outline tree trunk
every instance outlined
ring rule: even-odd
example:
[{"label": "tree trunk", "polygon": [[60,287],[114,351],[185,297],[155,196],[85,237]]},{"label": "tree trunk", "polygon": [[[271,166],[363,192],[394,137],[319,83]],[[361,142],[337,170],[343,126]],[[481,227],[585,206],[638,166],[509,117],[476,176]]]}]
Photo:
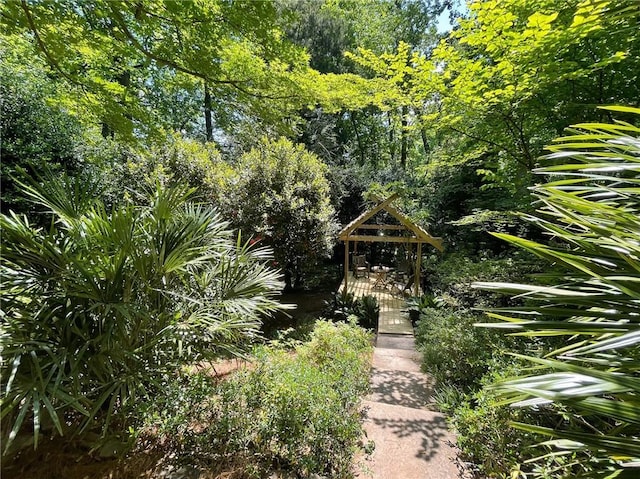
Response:
[{"label": "tree trunk", "polygon": [[401,154],[400,161],[401,167],[404,171],[406,169],[408,149],[408,133],[407,129],[408,125],[408,110],[407,106],[402,106],[401,111]]},{"label": "tree trunk", "polygon": [[389,134],[389,146],[390,158],[390,162],[393,163],[395,158],[395,140],[394,133],[392,116],[390,112],[387,113],[388,116]]},{"label": "tree trunk", "polygon": [[213,128],[211,106],[211,97],[208,85],[205,81],[204,86],[204,110],[206,133],[206,141],[210,143],[213,139]]},{"label": "tree trunk", "polygon": [[428,156],[430,152],[430,148],[425,128],[421,128],[420,132],[421,134],[422,143],[425,155]]},{"label": "tree trunk", "polygon": [[284,272],[284,277],[285,283],[284,292],[289,292],[293,291],[293,286],[292,282],[293,278],[293,271],[294,267],[293,263],[289,262],[285,265]]},{"label": "tree trunk", "polygon": [[360,159],[360,164],[362,167],[365,163],[365,158],[363,145],[361,139],[355,118],[355,112],[351,112],[349,116],[355,133],[357,142]]}]

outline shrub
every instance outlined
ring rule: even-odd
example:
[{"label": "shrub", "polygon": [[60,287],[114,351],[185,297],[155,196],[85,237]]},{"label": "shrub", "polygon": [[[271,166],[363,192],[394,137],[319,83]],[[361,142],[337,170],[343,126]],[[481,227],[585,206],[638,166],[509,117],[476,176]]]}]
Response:
[{"label": "shrub", "polygon": [[525,370],[526,364],[522,361],[514,361],[508,364],[501,360],[492,364],[488,372],[480,381],[480,387],[477,391],[465,395],[447,386],[439,396],[439,404],[444,399],[449,401],[449,420],[456,432],[456,443],[465,458],[472,462],[483,477],[517,478],[535,475],[546,478],[573,477],[590,468],[589,464],[583,463],[578,459],[578,452],[569,448],[561,454],[550,455],[534,460],[547,451],[539,444],[541,437],[535,433],[513,428],[513,422],[528,422],[543,427],[557,427],[559,423],[554,412],[544,406],[529,410],[510,407],[502,401],[499,393],[489,387],[496,382],[503,381],[520,374]]},{"label": "shrub", "polygon": [[[533,435],[512,428],[510,422],[524,418],[523,411],[501,405],[493,392],[480,389],[464,398],[450,409],[450,421],[456,432],[456,443],[466,458],[474,463],[480,472],[487,477],[520,477],[521,463],[535,455],[535,452],[529,449],[537,441]],[[501,367],[499,371],[487,373],[479,383],[486,385],[499,378],[504,378],[519,371],[518,366],[513,365],[506,367]]]},{"label": "shrub", "polygon": [[520,281],[539,271],[539,263],[535,262],[532,256],[512,252],[509,256],[494,258],[482,254],[478,257],[471,257],[455,253],[447,255],[443,260],[436,265],[430,265],[431,272],[428,276],[429,280],[429,288],[435,294],[443,297],[450,303],[461,308],[490,307],[496,305],[503,305],[507,299],[502,295],[487,291],[482,291],[472,288],[473,283],[479,281]]},{"label": "shrub", "polygon": [[[244,474],[253,477],[266,477],[273,468],[288,471],[303,477],[319,474],[329,477],[350,477],[353,455],[357,451],[362,432],[359,409],[360,399],[368,387],[369,358],[371,350],[370,335],[353,324],[319,321],[309,342],[299,345],[294,352],[272,347],[262,347],[257,352],[253,369],[243,370],[227,380],[215,383],[203,378],[193,378],[173,390],[177,397],[161,406],[161,413],[146,413],[150,420],[149,429],[159,430],[167,440],[177,442],[183,452],[183,459],[193,464],[194,459],[206,465],[225,460],[242,464]],[[208,394],[202,395],[202,385],[209,389]]]},{"label": "shrub", "polygon": [[305,150],[303,145],[295,145],[285,138],[272,142],[265,138],[256,143],[254,148],[239,159],[232,181],[233,185],[224,201],[234,225],[256,238],[261,237],[265,243],[273,248],[276,261],[282,266],[285,273],[286,289],[303,287],[303,267],[329,256],[337,227],[334,216],[335,212],[329,200],[330,188],[326,178],[327,166],[315,155]]},{"label": "shrub", "polygon": [[330,299],[325,302],[325,307],[322,316],[339,321],[348,321],[350,317],[355,316],[359,325],[365,328],[376,330],[378,326],[379,314],[380,309],[377,300],[376,296],[364,296],[357,299],[353,293],[343,291],[333,293]]},{"label": "shrub", "polygon": [[473,327],[482,318],[479,314],[466,310],[458,310],[449,307],[440,309],[428,308],[422,309],[421,317],[416,328],[416,342],[423,355],[423,369],[432,374],[440,385],[452,385],[466,392],[476,389],[480,380],[489,368],[489,363],[508,345],[515,341],[510,338],[505,338],[497,332]]},{"label": "shrub", "polygon": [[149,400],[165,387],[166,378],[183,364],[207,357],[238,351],[257,334],[261,316],[280,308],[272,296],[276,293],[278,274],[267,266],[269,251],[235,241],[215,211],[189,202],[191,189],[159,187],[141,206],[124,203],[108,211],[103,203],[95,199],[91,185],[72,183],[63,177],[60,181],[51,179],[41,187],[25,187],[32,200],[46,209],[53,219],[48,231],[32,227],[26,217],[2,215],[2,332],[3,434],[8,435],[5,446],[31,422],[35,447],[43,431],[50,435],[101,429],[102,435],[122,433],[133,420],[130,414],[138,401]]},{"label": "shrub", "polygon": [[[233,168],[223,160],[213,142],[202,143],[192,139],[184,138],[177,134],[164,136],[160,142],[144,149],[130,147],[121,152],[122,166],[112,169],[105,173],[106,180],[116,185],[117,190],[111,193],[120,197],[122,193],[122,185],[133,186],[138,190],[143,186],[153,189],[158,181],[166,186],[185,185],[198,189],[196,193],[200,201],[217,205],[221,203],[223,192],[228,191],[233,173]],[[101,150],[105,147],[105,142],[101,142],[98,146]]]}]

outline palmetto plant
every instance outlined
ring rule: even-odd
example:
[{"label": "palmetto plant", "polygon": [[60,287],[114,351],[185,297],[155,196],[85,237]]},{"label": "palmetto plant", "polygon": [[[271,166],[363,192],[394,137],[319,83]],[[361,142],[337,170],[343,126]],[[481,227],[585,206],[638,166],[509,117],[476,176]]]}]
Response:
[{"label": "palmetto plant", "polygon": [[[590,465],[580,468],[585,475],[601,477],[640,477],[640,128],[626,122],[617,121],[612,124],[594,123],[577,125],[547,149],[552,152],[544,158],[548,165],[535,171],[549,178],[547,183],[532,188],[539,203],[538,215],[526,218],[547,232],[553,244],[547,245],[504,234],[495,235],[565,268],[566,273],[547,277],[547,285],[477,283],[477,287],[515,293],[526,300],[526,306],[492,311],[489,315],[502,321],[490,325],[513,330],[517,334],[534,337],[567,336],[565,346],[542,357],[525,357],[536,366],[530,374],[495,385],[507,401],[517,406],[536,408],[558,413],[557,427],[552,429],[531,424],[515,424],[519,428],[550,437],[547,444],[555,446],[553,454],[586,459]],[[609,107],[630,115],[640,115],[640,108]]]},{"label": "palmetto plant", "polygon": [[189,202],[193,189],[159,187],[139,204],[125,202],[109,210],[95,198],[94,185],[49,177],[42,187],[24,186],[26,194],[52,217],[49,229],[34,227],[27,218],[13,214],[0,217],[2,232],[2,425],[7,447],[19,432],[32,428],[36,447],[42,431],[59,433],[88,431],[100,427],[103,434],[127,429],[128,413],[137,401],[148,399],[161,390],[166,379],[184,364],[229,352],[236,352],[258,332],[261,316],[280,308],[273,296],[278,284],[278,273],[267,266],[271,251],[234,240],[224,221],[210,208]]}]

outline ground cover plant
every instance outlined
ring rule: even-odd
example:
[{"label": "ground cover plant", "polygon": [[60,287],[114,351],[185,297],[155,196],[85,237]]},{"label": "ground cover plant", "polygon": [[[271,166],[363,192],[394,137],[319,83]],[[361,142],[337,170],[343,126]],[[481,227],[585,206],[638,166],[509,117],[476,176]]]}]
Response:
[{"label": "ground cover plant", "polygon": [[[322,322],[317,323],[309,342],[297,347],[294,355],[287,351],[268,349],[262,352],[256,368],[225,384],[225,394],[235,399],[224,412],[228,426],[219,433],[222,439],[227,437],[229,429],[234,432],[226,446],[232,450],[236,459],[238,453],[256,463],[248,467],[285,469],[306,478],[315,473],[328,477],[350,477],[353,472],[353,458],[362,437],[361,412],[359,408],[361,398],[368,389],[371,343],[370,335],[354,324]],[[255,477],[265,477],[263,472]]]}]

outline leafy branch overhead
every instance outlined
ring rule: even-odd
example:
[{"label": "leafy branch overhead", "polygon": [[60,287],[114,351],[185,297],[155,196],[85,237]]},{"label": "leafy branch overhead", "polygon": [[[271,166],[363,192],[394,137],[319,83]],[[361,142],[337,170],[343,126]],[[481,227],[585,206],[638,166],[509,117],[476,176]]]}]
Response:
[{"label": "leafy branch overhead", "polygon": [[55,73],[82,93],[75,98],[98,113],[112,130],[129,134],[151,125],[150,117],[160,121],[154,106],[148,99],[166,81],[162,71],[169,71],[173,77],[182,78],[183,87],[191,94],[202,95],[205,85],[215,100],[212,107],[220,119],[239,114],[240,110],[271,123],[278,123],[282,117],[291,116],[300,108],[322,104],[330,109],[340,108],[343,99],[355,96],[358,90],[350,84],[363,84],[359,76],[321,75],[310,68],[308,53],[285,38],[279,11],[273,2],[242,1],[238,2],[165,2],[150,0],[134,2],[97,0],[89,2],[36,3],[24,1],[7,1],[2,10],[2,23],[9,33],[31,32],[36,48]]},{"label": "leafy branch overhead", "polygon": [[430,128],[442,134],[459,135],[467,139],[471,148],[496,159],[489,166],[478,171],[485,181],[499,186],[528,184],[528,171],[534,168],[543,145],[568,126],[565,118],[588,118],[596,105],[633,102],[638,96],[640,62],[637,52],[640,46],[637,30],[637,6],[634,1],[623,0],[618,2],[584,0],[523,2],[519,0],[470,2],[467,18],[458,18],[458,27],[429,52],[421,51],[401,42],[394,53],[379,54],[371,49],[360,48],[347,55],[372,74],[376,82],[370,103],[387,109],[405,106],[414,110],[409,128]]}]

